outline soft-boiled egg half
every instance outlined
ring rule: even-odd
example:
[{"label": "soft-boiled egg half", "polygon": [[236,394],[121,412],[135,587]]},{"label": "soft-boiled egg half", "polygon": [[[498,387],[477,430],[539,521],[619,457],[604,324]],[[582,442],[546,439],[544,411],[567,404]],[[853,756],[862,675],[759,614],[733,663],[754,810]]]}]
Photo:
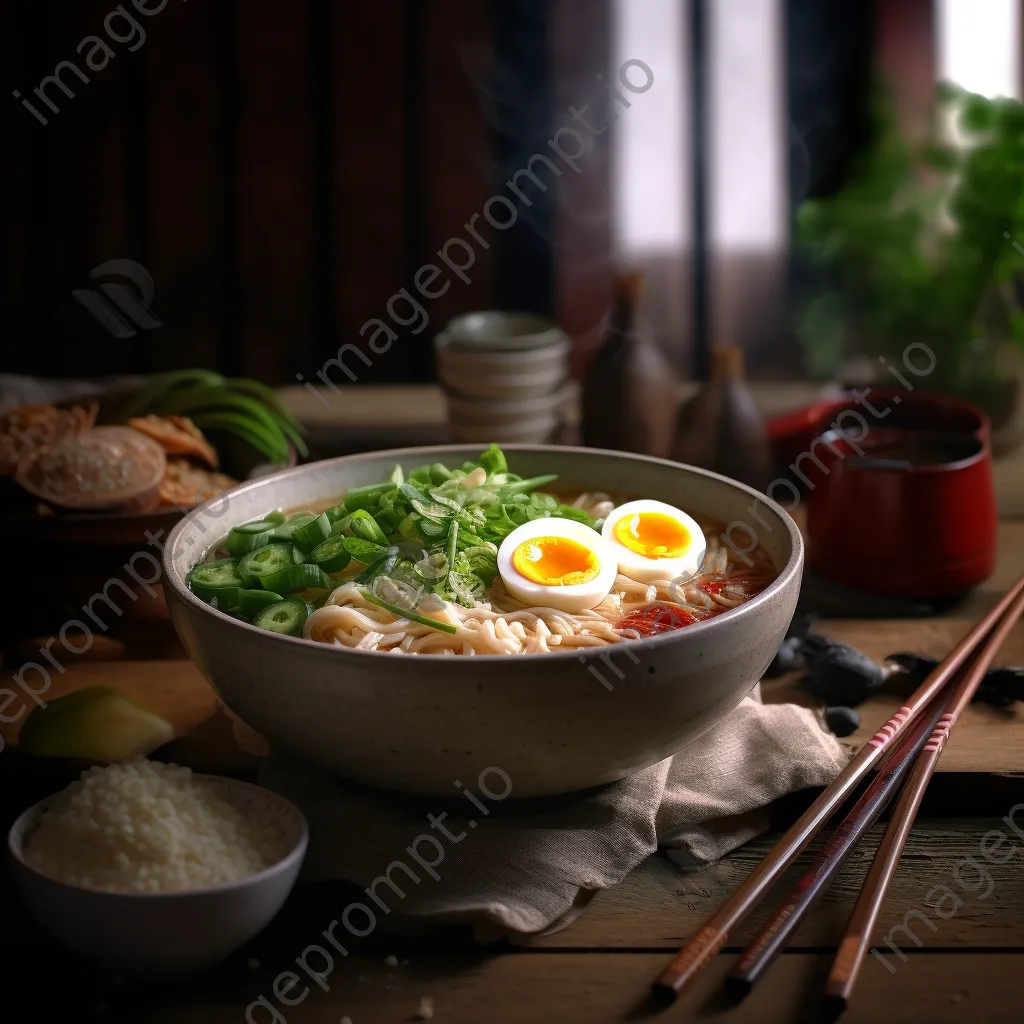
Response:
[{"label": "soft-boiled egg half", "polygon": [[576,521],[554,517],[531,520],[510,532],[499,547],[497,561],[499,574],[510,595],[522,604],[554,608],[571,613],[578,613],[595,607],[609,594],[618,570],[615,554],[610,545],[595,529]]},{"label": "soft-boiled egg half", "polygon": [[686,513],[668,504],[653,499],[641,499],[625,503],[613,509],[605,519],[601,535],[611,546],[620,571],[626,576],[643,583],[689,577],[698,571],[703,562],[706,549],[706,540],[698,523]]}]

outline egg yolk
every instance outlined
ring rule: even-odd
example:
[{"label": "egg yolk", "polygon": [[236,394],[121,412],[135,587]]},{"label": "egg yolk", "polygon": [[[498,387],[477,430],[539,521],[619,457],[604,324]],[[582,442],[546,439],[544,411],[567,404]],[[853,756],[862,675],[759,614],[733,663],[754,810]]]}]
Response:
[{"label": "egg yolk", "polygon": [[680,557],[687,551],[691,540],[690,533],[684,525],[670,515],[657,512],[638,512],[631,515],[625,515],[614,524],[613,533],[616,541],[631,551],[652,559]]},{"label": "egg yolk", "polygon": [[517,572],[528,580],[546,586],[566,586],[585,583],[597,577],[600,571],[600,563],[595,553],[581,543],[565,537],[551,536],[533,538],[518,545],[513,552],[512,563]]}]

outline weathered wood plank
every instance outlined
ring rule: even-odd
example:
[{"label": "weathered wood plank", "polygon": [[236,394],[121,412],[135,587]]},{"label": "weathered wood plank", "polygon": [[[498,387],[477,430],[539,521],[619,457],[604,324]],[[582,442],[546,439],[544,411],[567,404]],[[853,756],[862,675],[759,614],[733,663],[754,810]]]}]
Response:
[{"label": "weathered wood plank", "polygon": [[[899,869],[888,894],[873,941],[879,943],[911,908],[924,912],[935,926],[934,932],[924,922],[917,930],[927,948],[1024,947],[1024,886],[1020,885],[1024,856],[1024,806],[1014,814],[1020,835],[1000,819],[920,819],[915,825]],[[695,933],[703,922],[767,854],[780,835],[774,832],[749,843],[715,865],[693,873],[681,873],[665,857],[652,858],[617,887],[600,893],[573,926],[553,935],[531,941],[530,948],[676,948]],[[841,937],[883,830],[877,825],[851,855],[831,890],[801,924],[791,944],[797,948],[835,947]],[[745,944],[775,904],[765,902],[734,937],[729,946]],[[1001,831],[1006,837],[995,856],[1009,856],[1004,863],[991,863],[982,853],[982,839],[991,831]],[[779,897],[811,862],[807,853],[789,871],[776,893]],[[955,895],[939,908],[946,921],[928,903],[929,892],[936,902],[945,891],[944,886]],[[992,853],[997,840],[991,836],[985,851]],[[1024,782],[1019,797],[1024,801]]]},{"label": "weathered wood plank", "polygon": [[[95,685],[114,686],[165,718],[182,734],[187,733],[215,713],[220,706],[219,700],[193,664],[187,661],[97,662],[82,661],[67,663],[66,671],[59,675],[53,669],[49,688],[45,688],[37,673],[28,670],[24,677],[27,686],[43,691],[43,700],[49,700],[85,687]],[[23,717],[17,723],[0,723],[0,734],[6,742],[14,742]],[[13,686],[11,669],[6,669],[2,675],[4,686]],[[8,718],[15,715],[20,704],[12,704],[6,711]],[[30,709],[34,704],[29,696],[23,701]],[[22,697],[25,692],[15,687],[15,691]]]},{"label": "weathered wood plank", "polygon": [[[419,956],[393,967],[378,959],[350,958],[323,979],[326,991],[306,978],[283,990],[297,1005],[287,1006],[274,996],[273,985],[277,973],[296,967],[292,959],[247,972],[243,964],[186,985],[115,991],[93,1001],[105,1015],[141,1024],[212,1024],[248,1019],[254,1024],[334,1024],[342,1019],[379,1024],[415,1020],[422,997],[431,996],[437,1024],[600,1024],[630,1020],[688,1020],[709,1015],[723,1024],[778,1024],[816,1020],[817,995],[830,963],[828,955],[790,954],[782,957],[754,993],[738,1006],[726,1002],[718,993],[733,957],[720,956],[676,1006],[660,1014],[646,1000],[650,982],[666,962],[664,953],[577,954],[529,953],[488,958]],[[916,1024],[923,1019],[936,1024],[961,1024],[965,1019],[997,1024],[1019,1020],[1019,980],[1024,954],[963,954],[911,955],[892,975],[877,963],[867,963],[844,1024]],[[53,963],[28,965],[18,979],[33,992],[38,1007],[62,997],[53,983]],[[312,970],[322,969],[312,953],[309,960]],[[266,1003],[251,1008],[262,995]],[[90,1006],[79,1000],[75,1010]]]},{"label": "weathered wood plank", "polygon": [[[968,708],[952,733],[939,763],[939,772],[1024,772],[1024,708],[1019,704],[1009,709],[997,709],[978,703]],[[815,626],[815,630],[850,644],[879,661],[892,654],[905,650],[942,659],[973,625],[976,619],[959,617],[921,620],[823,620]],[[852,750],[862,745],[892,715],[912,689],[895,676],[886,687],[859,707],[861,726],[846,742]],[[815,699],[795,687],[792,678],[762,681],[763,698],[769,702],[795,702],[815,707]],[[1018,623],[996,659],[996,664],[1024,665],[1024,624]]]}]

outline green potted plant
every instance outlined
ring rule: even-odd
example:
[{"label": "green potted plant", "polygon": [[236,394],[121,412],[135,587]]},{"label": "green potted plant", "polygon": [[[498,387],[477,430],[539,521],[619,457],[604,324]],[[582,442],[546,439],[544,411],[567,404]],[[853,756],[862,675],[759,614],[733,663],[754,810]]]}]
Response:
[{"label": "green potted plant", "polygon": [[937,88],[932,130],[927,138],[913,142],[900,133],[890,104],[877,104],[875,139],[837,195],[803,203],[797,214],[796,244],[817,272],[814,296],[799,307],[797,328],[811,373],[835,377],[854,358],[873,368],[876,380],[891,382],[882,359],[901,367],[903,351],[913,342],[925,343],[934,354],[934,367],[919,386],[969,399],[987,409],[1003,450],[1016,441],[1014,422],[1020,389],[1020,367],[1024,339],[1024,105],[1007,98],[989,99],[944,83]]}]

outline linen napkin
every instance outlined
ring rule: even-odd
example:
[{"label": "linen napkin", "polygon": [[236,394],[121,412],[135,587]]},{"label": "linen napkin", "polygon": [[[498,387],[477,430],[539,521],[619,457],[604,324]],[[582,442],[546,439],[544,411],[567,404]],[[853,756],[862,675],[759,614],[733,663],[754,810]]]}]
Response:
[{"label": "linen napkin", "polygon": [[[809,709],[791,705],[762,705],[758,695],[746,698],[726,719],[680,753],[629,778],[578,797],[487,804],[487,816],[474,812],[467,800],[459,800],[455,814],[440,801],[386,794],[337,779],[319,768],[271,753],[258,781],[299,805],[310,823],[310,841],[302,881],[346,880],[368,890],[358,921],[407,919],[472,925],[480,939],[489,940],[503,934],[540,936],[570,925],[597,892],[615,884],[661,846],[681,867],[699,867],[719,858],[764,831],[768,826],[767,805],[785,793],[829,784],[847,761],[846,752]],[[487,786],[493,793],[503,788],[497,777]],[[440,817],[443,829],[429,824]]]}]

